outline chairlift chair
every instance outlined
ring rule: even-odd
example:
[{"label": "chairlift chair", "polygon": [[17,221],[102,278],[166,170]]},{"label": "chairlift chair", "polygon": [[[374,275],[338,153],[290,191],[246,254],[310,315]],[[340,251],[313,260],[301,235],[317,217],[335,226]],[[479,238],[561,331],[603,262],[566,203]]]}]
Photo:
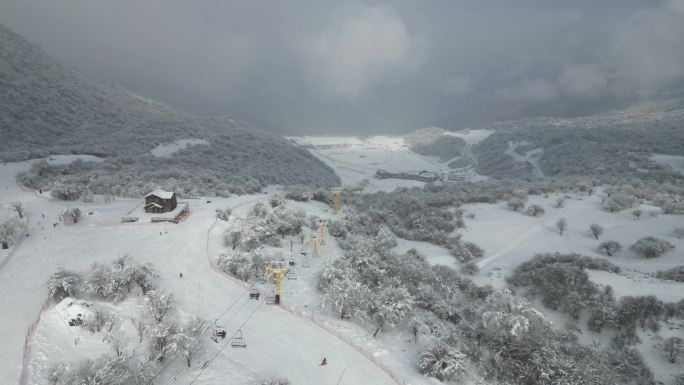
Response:
[{"label": "chairlift chair", "polygon": [[231,339],[230,344],[232,348],[246,348],[247,346],[245,338],[243,337],[241,329],[239,329],[234,337]]},{"label": "chairlift chair", "polygon": [[216,342],[218,342],[218,338],[225,339],[226,335],[226,332],[224,328],[220,327],[216,327],[214,330],[213,338],[212,339]]},{"label": "chairlift chair", "polygon": [[252,283],[250,287],[249,298],[250,299],[254,299],[259,300],[260,295],[259,291],[255,288],[254,284]]},{"label": "chairlift chair", "polygon": [[213,332],[212,339],[213,341],[218,343],[218,338],[225,339],[226,335],[226,333],[225,329],[217,324],[217,320],[215,320],[214,325],[215,323],[215,327]]},{"label": "chairlift chair", "polygon": [[287,279],[290,280],[295,280],[297,279],[297,275],[294,269],[295,268],[290,268],[287,274]]},{"label": "chairlift chair", "polygon": [[268,304],[275,304],[275,295],[274,291],[270,291],[272,292],[268,293],[265,299],[265,302]]}]

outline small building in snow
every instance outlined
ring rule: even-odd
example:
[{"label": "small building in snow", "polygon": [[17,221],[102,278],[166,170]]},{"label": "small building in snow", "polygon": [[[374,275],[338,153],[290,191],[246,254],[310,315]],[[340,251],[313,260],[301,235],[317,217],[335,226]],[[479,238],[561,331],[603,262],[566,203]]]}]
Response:
[{"label": "small building in snow", "polygon": [[170,212],[176,209],[177,205],[176,194],[173,192],[169,192],[161,190],[155,190],[145,195],[145,204],[144,208],[145,212],[150,213],[163,213]]}]

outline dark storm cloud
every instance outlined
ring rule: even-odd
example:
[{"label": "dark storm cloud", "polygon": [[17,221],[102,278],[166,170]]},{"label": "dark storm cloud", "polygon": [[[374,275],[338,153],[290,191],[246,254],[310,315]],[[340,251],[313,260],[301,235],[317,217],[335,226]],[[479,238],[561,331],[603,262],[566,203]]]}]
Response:
[{"label": "dark storm cloud", "polygon": [[404,131],[432,124],[455,127],[530,114],[580,114],[647,98],[684,76],[684,0],[652,1],[468,0],[332,2],[292,0],[288,1],[84,0],[0,0],[0,22],[40,45],[49,53],[98,77],[120,83],[140,93],[160,99],[179,108],[202,114],[230,114],[276,130],[340,132]]}]

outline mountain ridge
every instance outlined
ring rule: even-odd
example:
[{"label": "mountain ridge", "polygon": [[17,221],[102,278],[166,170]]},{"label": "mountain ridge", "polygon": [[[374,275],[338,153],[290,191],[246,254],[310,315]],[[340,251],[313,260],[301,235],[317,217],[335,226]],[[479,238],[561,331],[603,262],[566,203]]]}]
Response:
[{"label": "mountain ridge", "polygon": [[[0,93],[0,161],[16,161],[40,158],[58,154],[88,154],[108,158],[103,164],[71,170],[74,180],[87,179],[83,173],[112,173],[125,171],[120,177],[131,177],[138,186],[152,184],[169,186],[178,179],[163,175],[186,175],[190,177],[207,173],[212,181],[203,183],[195,178],[194,183],[204,187],[197,190],[188,186],[195,193],[213,193],[217,183],[230,184],[228,190],[243,191],[236,184],[249,185],[248,192],[269,184],[310,184],[324,186],[336,185],[340,182],[333,170],[304,150],[293,145],[283,137],[246,126],[231,117],[202,117],[175,110],[165,104],[135,93],[123,87],[84,76],[76,69],[54,59],[8,28],[0,25],[0,87],[4,92]],[[209,145],[191,147],[162,160],[152,158],[149,151],[158,145],[181,139],[207,138]]]}]

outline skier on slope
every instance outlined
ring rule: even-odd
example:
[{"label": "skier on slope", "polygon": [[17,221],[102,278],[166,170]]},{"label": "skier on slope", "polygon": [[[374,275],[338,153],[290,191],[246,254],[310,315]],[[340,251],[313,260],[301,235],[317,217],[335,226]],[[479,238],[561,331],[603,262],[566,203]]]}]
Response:
[{"label": "skier on slope", "polygon": [[324,357],[320,365],[320,366],[324,366],[327,365],[327,361],[326,357]]}]

